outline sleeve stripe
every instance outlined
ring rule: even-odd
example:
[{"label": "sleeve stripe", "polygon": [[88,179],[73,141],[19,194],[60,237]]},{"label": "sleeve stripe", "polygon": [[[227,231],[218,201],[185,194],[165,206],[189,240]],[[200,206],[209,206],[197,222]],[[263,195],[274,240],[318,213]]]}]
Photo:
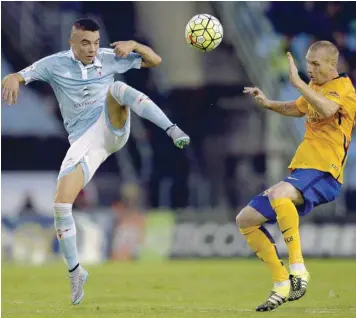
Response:
[{"label": "sleeve stripe", "polygon": [[103,48],[99,50],[99,55],[102,54],[104,54],[115,55],[114,50],[109,48]]}]

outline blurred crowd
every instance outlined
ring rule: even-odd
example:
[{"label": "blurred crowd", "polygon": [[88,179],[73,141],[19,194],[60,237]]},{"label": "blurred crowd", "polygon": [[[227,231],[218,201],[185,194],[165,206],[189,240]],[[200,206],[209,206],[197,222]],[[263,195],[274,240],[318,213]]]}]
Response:
[{"label": "blurred crowd", "polygon": [[271,2],[267,9],[266,13],[273,25],[276,32],[285,35],[286,45],[296,56],[299,60],[303,59],[307,47],[313,42],[319,40],[327,40],[336,44],[340,51],[340,71],[346,71],[355,83],[356,78],[356,4],[352,2],[318,2],[308,1],[306,2]]}]

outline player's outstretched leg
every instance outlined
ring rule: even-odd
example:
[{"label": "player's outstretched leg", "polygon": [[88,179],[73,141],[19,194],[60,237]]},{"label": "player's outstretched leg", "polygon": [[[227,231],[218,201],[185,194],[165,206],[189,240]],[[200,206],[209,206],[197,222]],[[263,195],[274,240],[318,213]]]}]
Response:
[{"label": "player's outstretched leg", "polygon": [[289,183],[285,182],[281,182],[268,193],[268,197],[273,208],[277,216],[277,221],[284,238],[284,240],[288,247],[289,255],[291,290],[288,300],[291,301],[297,300],[304,296],[306,292],[308,283],[310,279],[310,275],[305,266],[301,248],[299,228],[299,215],[295,204],[302,204],[304,200],[300,192],[293,186]]},{"label": "player's outstretched leg", "polygon": [[62,177],[58,182],[56,196],[53,205],[54,209],[55,227],[60,247],[68,265],[71,288],[71,296],[72,304],[76,305],[80,303],[84,296],[84,292],[83,287],[88,278],[88,273],[84,268],[80,266],[78,258],[76,238],[76,228],[72,213],[72,205],[78,194],[82,188],[84,183],[84,177],[82,169],[80,165],[77,165],[76,169],[71,173]]},{"label": "player's outstretched leg", "polygon": [[[141,92],[120,81],[116,81],[110,88],[109,92],[116,101],[120,105],[126,106],[133,110],[137,115],[150,121],[159,127],[166,131],[169,137],[171,137],[174,143],[177,147],[181,149],[190,143],[190,139],[188,135],[183,132],[177,125],[173,124],[159,107],[151,100],[147,96]],[[111,96],[108,96],[109,101]]]},{"label": "player's outstretched leg", "polygon": [[239,213],[236,219],[237,225],[240,231],[246,239],[248,244],[255,253],[257,257],[261,259],[268,267],[272,274],[272,278],[274,286],[266,301],[257,307],[255,311],[270,311],[275,309],[287,301],[290,291],[290,282],[288,278],[288,272],[280,258],[274,240],[266,228],[261,225],[268,220],[256,210],[249,206],[247,206]]}]

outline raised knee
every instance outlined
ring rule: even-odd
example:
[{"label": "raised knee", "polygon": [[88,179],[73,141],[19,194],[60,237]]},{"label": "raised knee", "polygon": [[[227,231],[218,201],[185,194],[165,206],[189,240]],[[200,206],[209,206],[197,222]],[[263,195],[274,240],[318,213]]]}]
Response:
[{"label": "raised knee", "polygon": [[240,211],[236,216],[236,223],[237,227],[240,227],[240,215],[239,217],[240,213]]},{"label": "raised knee", "polygon": [[239,229],[245,228],[249,227],[250,220],[249,219],[247,211],[248,207],[245,207],[237,214],[236,219],[236,224]]},{"label": "raised knee", "polygon": [[268,198],[271,204],[273,203],[271,202],[280,199],[287,199],[291,200],[293,204],[298,205],[300,205],[304,203],[304,199],[302,193],[292,185],[289,183],[285,182],[281,182],[279,185],[269,191],[268,196]]},{"label": "raised knee", "polygon": [[267,195],[270,202],[277,199],[282,198],[284,195],[285,190],[284,192],[283,186],[279,186],[281,187],[276,187],[270,190]]},{"label": "raised knee", "polygon": [[294,202],[296,202],[300,201],[300,195],[298,191],[295,187],[290,184],[286,182],[281,182],[278,184],[270,189],[267,195],[270,202],[274,200],[285,198],[290,199]]},{"label": "raised knee", "polygon": [[121,105],[125,105],[124,96],[125,92],[128,87],[128,85],[122,82],[118,81],[115,81],[110,87],[109,91],[111,95],[116,102]]},{"label": "raised knee", "polygon": [[254,208],[250,206],[246,206],[246,207],[242,209],[236,218],[236,223],[241,233],[246,233],[246,230],[249,231],[253,230],[257,228],[262,224],[268,220],[258,211]]}]

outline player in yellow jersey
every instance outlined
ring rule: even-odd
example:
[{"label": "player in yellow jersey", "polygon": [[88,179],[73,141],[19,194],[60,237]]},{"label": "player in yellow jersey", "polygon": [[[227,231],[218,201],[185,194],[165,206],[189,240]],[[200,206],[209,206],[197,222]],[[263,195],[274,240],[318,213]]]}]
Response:
[{"label": "player in yellow jersey", "polygon": [[[285,102],[269,101],[261,90],[255,87],[245,87],[244,93],[253,95],[260,106],[287,116],[299,117],[306,116],[306,131],[304,139],[298,148],[290,166],[291,174],[282,181],[252,199],[249,203],[238,215],[236,219],[240,231],[245,237],[249,245],[256,254],[271,269],[274,286],[266,301],[256,308],[257,312],[273,310],[288,300],[294,301],[305,295],[310,276],[304,264],[301,247],[299,231],[299,216],[303,216],[310,212],[314,207],[332,201],[339,195],[343,181],[343,172],[346,162],[347,150],[351,141],[352,130],[355,124],[356,108],[356,96],[354,87],[346,74],[337,74],[338,50],[331,42],[319,41],[311,45],[306,56],[308,74],[311,80],[308,86],[300,78],[292,57],[288,52],[290,82],[298,89],[301,95],[297,100]],[[277,222],[282,233],[289,252],[289,263],[290,275],[280,259],[273,239],[267,230],[261,225],[267,222],[272,223]]]}]

